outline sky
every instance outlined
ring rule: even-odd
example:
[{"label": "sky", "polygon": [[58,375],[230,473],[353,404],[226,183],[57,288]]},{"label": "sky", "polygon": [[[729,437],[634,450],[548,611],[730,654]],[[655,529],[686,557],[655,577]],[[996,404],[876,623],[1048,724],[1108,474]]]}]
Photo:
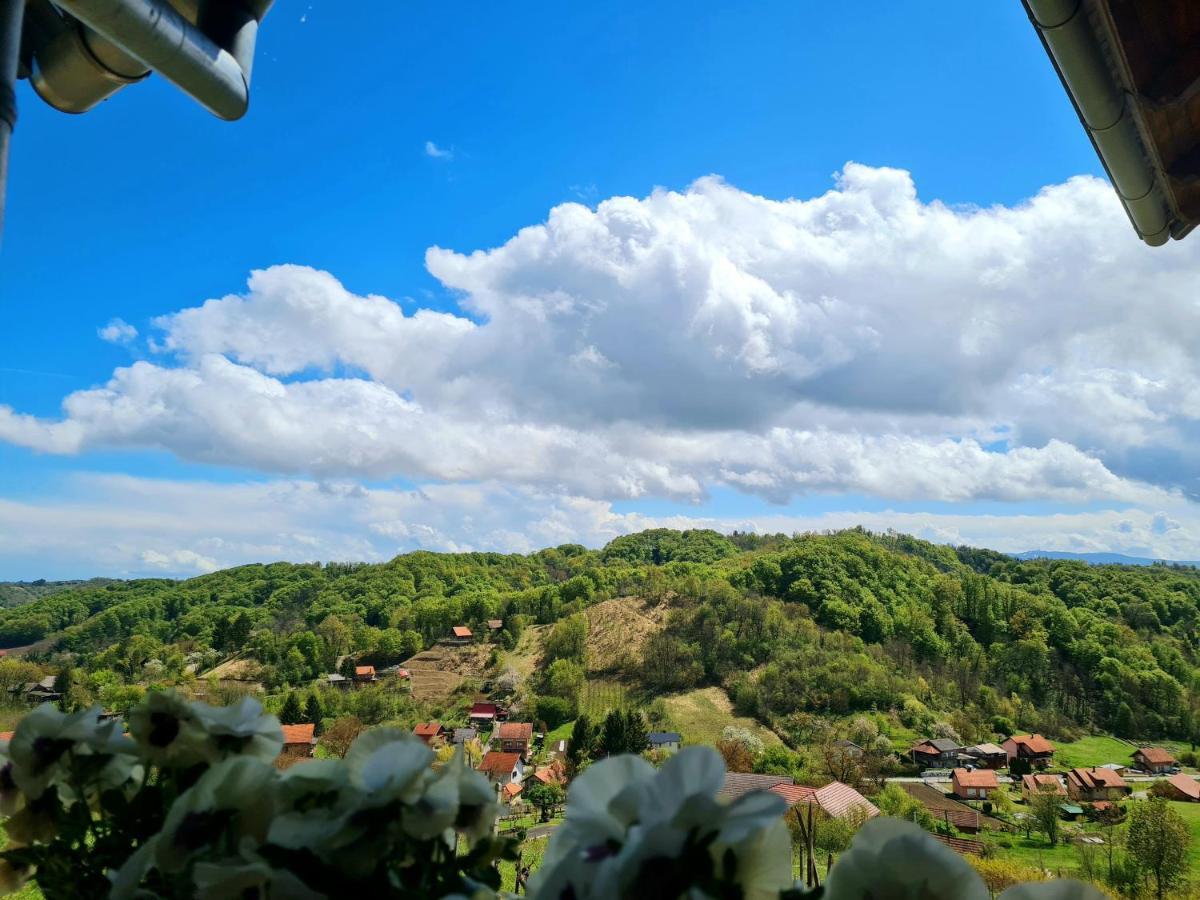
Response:
[{"label": "sky", "polygon": [[1200,237],[1153,250],[1138,242],[1019,4],[874,3],[848,18],[815,3],[279,3],[261,28],[248,116],[222,123],[156,76],[79,117],[50,110],[22,83],[0,264],[0,579],[187,576],[257,560],[384,560],[413,549],[526,551],[571,541],[598,547],[619,534],[659,525],[789,532],[863,526],[1010,551],[1045,549],[1200,559],[1200,360]]}]

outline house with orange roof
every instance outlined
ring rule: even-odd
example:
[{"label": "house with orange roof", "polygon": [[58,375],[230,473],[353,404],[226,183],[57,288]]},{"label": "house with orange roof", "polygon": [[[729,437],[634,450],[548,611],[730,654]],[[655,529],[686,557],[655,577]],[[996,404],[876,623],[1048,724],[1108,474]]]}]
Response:
[{"label": "house with orange roof", "polygon": [[531,749],[533,737],[533,728],[532,723],[524,722],[504,722],[497,725],[493,734],[493,741],[497,743],[499,751],[508,752],[518,752],[524,759],[528,759]]},{"label": "house with orange roof", "polygon": [[458,625],[451,628],[451,635],[446,642],[457,645],[464,645],[470,643],[473,638],[473,633],[469,628],[464,625]]},{"label": "house with orange roof", "polygon": [[428,745],[432,747],[438,746],[446,741],[447,729],[439,722],[435,720],[430,722],[420,723],[414,727],[413,734],[419,738]]},{"label": "house with orange roof", "polygon": [[560,759],[556,759],[549,764],[538,768],[532,774],[531,779],[547,785],[553,784],[561,786],[565,786],[567,781],[565,766]]},{"label": "house with orange roof", "polygon": [[1177,773],[1167,778],[1164,783],[1170,786],[1174,799],[1189,802],[1200,802],[1200,783],[1192,776],[1181,773]]},{"label": "house with orange roof", "polygon": [[1162,748],[1154,747],[1143,747],[1136,750],[1132,755],[1135,766],[1143,771],[1156,774],[1163,773],[1177,765],[1176,760],[1170,752]]},{"label": "house with orange roof", "polygon": [[354,677],[355,683],[371,683],[377,681],[377,675],[374,666],[370,665],[355,666]]},{"label": "house with orange roof", "polygon": [[501,801],[510,805],[519,799],[523,791],[523,784],[516,782],[510,782],[502,785],[499,792]]},{"label": "house with orange roof", "polygon": [[311,722],[302,724],[282,725],[283,741],[282,755],[290,757],[309,758],[313,756],[316,743],[315,727]]},{"label": "house with orange roof", "polygon": [[1044,773],[1022,775],[1021,786],[1021,794],[1023,799],[1028,802],[1035,796],[1042,793],[1052,793],[1058,796],[1066,797],[1066,790],[1058,776]]},{"label": "house with orange roof", "polygon": [[962,799],[975,800],[986,800],[999,786],[995,770],[987,769],[972,770],[964,768],[956,768],[952,774],[951,782],[953,793]]},{"label": "house with orange roof", "polygon": [[483,757],[478,770],[486,776],[492,782],[499,785],[514,784],[519,784],[523,781],[525,771],[524,762],[519,753],[495,751],[487,752]]},{"label": "house with orange roof", "polygon": [[1132,791],[1118,772],[1101,766],[1096,768],[1073,768],[1066,774],[1066,788],[1068,797],[1073,800],[1084,802],[1123,799]]},{"label": "house with orange roof", "polygon": [[836,781],[821,788],[813,788],[805,786],[783,783],[772,786],[768,790],[785,799],[789,808],[799,805],[814,805],[833,818],[842,818],[853,815],[861,816],[864,820],[880,815],[879,809],[851,786]]},{"label": "house with orange roof", "polygon": [[1000,745],[1005,751],[1010,768],[1014,759],[1021,759],[1028,762],[1035,768],[1044,768],[1053,760],[1054,746],[1045,738],[1038,734],[1028,734],[1011,736]]}]

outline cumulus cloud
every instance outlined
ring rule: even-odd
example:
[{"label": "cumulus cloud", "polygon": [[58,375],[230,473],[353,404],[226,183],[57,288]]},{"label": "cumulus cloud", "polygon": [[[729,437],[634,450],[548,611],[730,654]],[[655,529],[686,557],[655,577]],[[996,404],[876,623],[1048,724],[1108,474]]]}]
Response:
[{"label": "cumulus cloud", "polygon": [[432,141],[426,140],[424,147],[425,155],[431,158],[438,159],[448,160],[453,158],[453,150],[442,148]]},{"label": "cumulus cloud", "polygon": [[107,342],[117,344],[129,344],[138,336],[138,329],[120,318],[113,318],[104,326],[97,330],[98,337]]},{"label": "cumulus cloud", "polygon": [[382,561],[411,550],[524,552],[568,542],[600,547],[618,535],[652,527],[696,528],[791,533],[863,526],[880,531],[891,528],[938,542],[989,546],[1002,550],[1114,551],[1170,559],[1196,559],[1200,515],[1191,504],[1169,500],[1163,508],[1090,510],[1053,514],[971,514],[848,510],[814,515],[783,513],[734,516],[703,514],[651,515],[617,511],[610,502],[551,491],[500,484],[426,485],[414,490],[366,488],[358,484],[295,479],[234,483],[159,480],[116,475],[82,474],[30,501],[0,500],[0,577],[193,575],[218,568],[254,562],[337,560]]},{"label": "cumulus cloud", "polygon": [[1151,250],[1133,239],[1112,188],[1094,178],[1073,178],[1013,207],[957,208],[921,200],[908,172],[849,163],[828,193],[807,200],[764,198],[707,177],[684,190],[608,199],[593,209],[567,202],[499,247],[467,253],[434,247],[425,257],[429,271],[458,296],[461,313],[422,308],[410,314],[387,297],[354,295],[331,274],[296,265],[253,272],[246,290],[158,318],[160,359],[118,369],[106,384],[65,397],[60,420],[37,418],[0,406],[0,440],[58,454],[107,447],[164,449],[183,458],[293,476],[407,478],[451,484],[489,482],[599,501],[650,496],[696,499],[721,484],[779,503],[812,492],[847,492],[907,500],[1119,501],[1149,508],[1195,492],[1200,459],[1189,452],[1200,415],[1200,368],[1191,351],[1200,338],[1200,309],[1192,300],[1200,259],[1177,246]]}]

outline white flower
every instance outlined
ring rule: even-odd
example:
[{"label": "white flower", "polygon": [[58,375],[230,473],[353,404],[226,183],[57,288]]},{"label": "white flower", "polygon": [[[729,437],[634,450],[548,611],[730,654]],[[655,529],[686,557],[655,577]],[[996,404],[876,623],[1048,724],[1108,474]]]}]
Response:
[{"label": "white flower", "polygon": [[192,705],[197,717],[209,734],[210,740],[219,758],[234,756],[254,757],[268,762],[274,760],[282,749],[282,731],[276,717],[264,713],[260,703],[252,697],[244,697],[235,705],[224,707],[214,707],[199,703]]},{"label": "white flower", "polygon": [[421,796],[426,781],[433,777],[430,767],[435,755],[421,740],[405,731],[392,728],[382,728],[363,733],[354,741],[345,759],[350,782],[378,806],[396,799],[412,803]]},{"label": "white flower", "polygon": [[225,841],[231,833],[239,842],[247,836],[257,843],[264,841],[274,809],[272,783],[277,771],[272,766],[250,756],[236,756],[213,766],[187,791],[174,802],[159,834],[154,855],[156,867],[166,872],[180,872],[196,852]]},{"label": "white flower", "polygon": [[129,780],[137,763],[132,755],[133,743],[121,735],[115,721],[99,722],[99,706],[66,715],[50,704],[42,704],[20,721],[8,746],[8,757],[12,762],[11,779],[29,800],[37,800],[52,783],[58,785],[60,798],[68,804],[77,801],[76,786],[65,778],[71,763],[78,764],[78,780],[96,784],[100,788],[119,786]]},{"label": "white flower", "polygon": [[825,885],[824,900],[989,900],[989,892],[980,878],[965,860],[914,824],[896,819],[879,817],[867,822],[854,838],[850,848],[835,864]]},{"label": "white flower", "polygon": [[291,872],[271,868],[266,862],[259,860],[248,861],[235,858],[215,863],[199,863],[195,866],[193,877],[196,889],[195,897],[201,900],[240,900],[246,896],[279,898],[283,900],[324,900],[325,896],[312,890]]},{"label": "white flower", "polygon": [[130,712],[128,719],[129,730],[145,757],[156,764],[173,767],[187,767],[212,759],[213,753],[205,726],[200,720],[193,705],[172,691],[153,691]]},{"label": "white flower", "polygon": [[1053,880],[1055,881],[1038,882],[1016,885],[1007,889],[1001,893],[999,900],[1105,900],[1105,896],[1095,888],[1081,882],[1072,880]]}]

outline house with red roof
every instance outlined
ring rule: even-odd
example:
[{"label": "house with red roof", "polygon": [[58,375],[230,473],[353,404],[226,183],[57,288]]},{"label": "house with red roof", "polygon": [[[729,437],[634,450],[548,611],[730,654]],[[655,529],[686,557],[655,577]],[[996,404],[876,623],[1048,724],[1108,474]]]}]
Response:
[{"label": "house with red roof", "polygon": [[832,818],[842,818],[853,815],[860,816],[863,820],[880,815],[879,809],[856,790],[848,785],[836,781],[821,788],[814,788],[798,785],[783,783],[772,786],[768,790],[783,798],[790,808],[800,804],[813,804]]},{"label": "house with red roof", "polygon": [[432,721],[430,722],[420,723],[414,727],[413,734],[419,738],[428,745],[432,747],[436,747],[445,741],[448,731],[439,721]]},{"label": "house with red roof", "polygon": [[543,784],[565,786],[567,781],[565,766],[561,759],[556,759],[549,764],[538,768],[532,774],[531,779]]},{"label": "house with red roof", "polygon": [[484,755],[478,770],[486,776],[494,783],[499,785],[518,784],[523,781],[525,771],[524,762],[519,753],[496,751],[492,750]]},{"label": "house with red roof", "polygon": [[475,702],[472,707],[468,716],[470,724],[477,728],[484,728],[491,727],[495,722],[504,720],[503,710],[497,704],[488,702]]},{"label": "house with red roof", "polygon": [[371,665],[355,666],[354,677],[355,683],[371,683],[377,681],[377,675],[374,666]]},{"label": "house with red roof", "polygon": [[971,800],[986,800],[992,792],[998,790],[999,785],[995,770],[985,769],[972,770],[964,768],[957,768],[953,770],[951,781],[953,793],[960,798]]},{"label": "house with red roof", "polygon": [[497,725],[493,734],[493,742],[497,744],[500,751],[518,753],[527,760],[531,751],[533,735],[533,727],[531,723],[525,722],[504,722]]},{"label": "house with red roof", "polygon": [[469,644],[473,638],[473,633],[466,625],[452,626],[451,635],[446,641],[451,644],[460,645]]},{"label": "house with red roof", "polygon": [[1170,752],[1162,748],[1154,747],[1143,747],[1136,750],[1132,755],[1135,766],[1144,771],[1156,774],[1163,773],[1177,765],[1176,760]]},{"label": "house with red roof", "polygon": [[1045,738],[1038,734],[1028,734],[1011,736],[1000,745],[1005,751],[1010,768],[1015,759],[1022,759],[1028,761],[1034,768],[1044,768],[1053,760],[1054,746]]},{"label": "house with red roof", "polygon": [[510,805],[519,799],[523,791],[523,784],[516,782],[510,782],[502,785],[499,792],[501,801],[506,804]]},{"label": "house with red roof", "polygon": [[1173,799],[1190,802],[1200,802],[1200,783],[1192,776],[1181,773],[1177,773],[1167,778],[1164,783],[1170,786],[1173,795]]},{"label": "house with red roof", "polygon": [[1073,800],[1084,802],[1107,801],[1124,799],[1132,790],[1115,770],[1102,767],[1095,768],[1073,768],[1066,774],[1066,788],[1068,797]]},{"label": "house with red roof", "polygon": [[1035,796],[1042,793],[1052,793],[1058,796],[1066,797],[1066,790],[1058,776],[1044,773],[1022,775],[1021,786],[1021,794],[1024,800],[1028,802]]},{"label": "house with red roof", "polygon": [[315,726],[309,722],[304,724],[282,725],[283,739],[282,755],[292,757],[309,758],[313,756],[316,743]]}]

